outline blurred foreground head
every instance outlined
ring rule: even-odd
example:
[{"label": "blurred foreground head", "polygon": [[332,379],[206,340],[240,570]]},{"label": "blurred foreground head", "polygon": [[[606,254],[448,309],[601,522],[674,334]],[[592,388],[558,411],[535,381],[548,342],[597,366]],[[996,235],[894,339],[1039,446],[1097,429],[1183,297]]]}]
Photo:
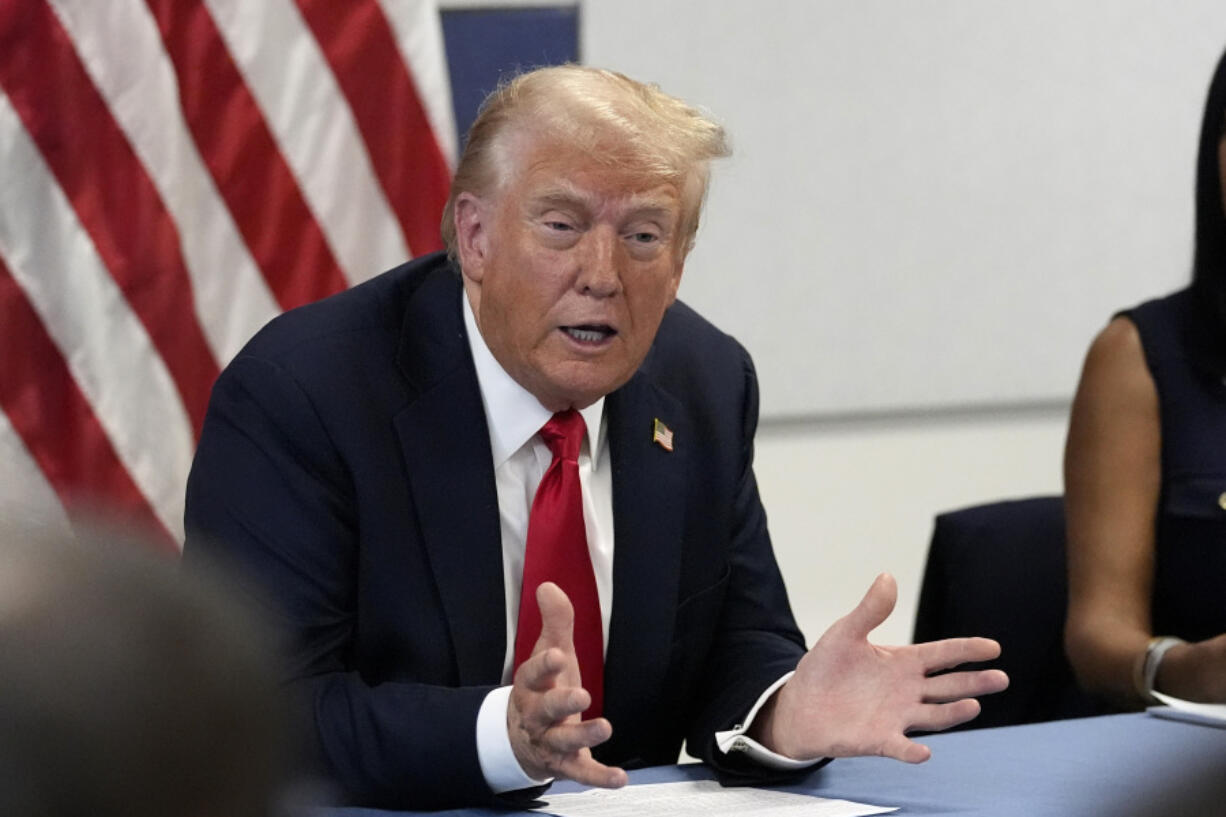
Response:
[{"label": "blurred foreground head", "polygon": [[226,595],[208,574],[180,575],[176,563],[143,544],[112,535],[86,534],[74,539],[0,528],[0,814],[13,816],[236,817],[268,814],[281,782],[283,738],[269,639],[251,612]]}]

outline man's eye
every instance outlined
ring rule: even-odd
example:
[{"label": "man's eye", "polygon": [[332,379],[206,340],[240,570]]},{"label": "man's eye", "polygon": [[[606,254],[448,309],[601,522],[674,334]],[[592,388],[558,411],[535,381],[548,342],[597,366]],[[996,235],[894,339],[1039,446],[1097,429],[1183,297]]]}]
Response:
[{"label": "man's eye", "polygon": [[631,234],[631,239],[637,243],[646,244],[654,243],[659,240],[659,236],[657,234],[650,232],[637,232]]},{"label": "man's eye", "polygon": [[569,223],[558,221],[545,221],[545,226],[552,230],[563,232],[572,230],[574,228]]}]

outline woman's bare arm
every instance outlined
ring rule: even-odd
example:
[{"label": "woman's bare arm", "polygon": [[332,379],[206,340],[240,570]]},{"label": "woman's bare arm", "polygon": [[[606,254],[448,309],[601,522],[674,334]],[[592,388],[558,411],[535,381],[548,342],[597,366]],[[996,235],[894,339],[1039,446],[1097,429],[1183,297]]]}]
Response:
[{"label": "woman's bare arm", "polygon": [[1064,640],[1070,660],[1082,685],[1126,705],[1142,703],[1133,683],[1133,668],[1151,636],[1151,603],[1154,557],[1154,523],[1161,482],[1159,405],[1156,388],[1146,365],[1138,331],[1132,321],[1117,317],[1097,336],[1089,350],[1072,409],[1064,462],[1070,599]]}]

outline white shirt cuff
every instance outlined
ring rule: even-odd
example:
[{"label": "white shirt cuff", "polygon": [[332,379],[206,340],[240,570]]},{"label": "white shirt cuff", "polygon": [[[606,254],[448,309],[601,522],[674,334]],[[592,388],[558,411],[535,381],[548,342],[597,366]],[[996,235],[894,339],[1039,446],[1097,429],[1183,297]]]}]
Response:
[{"label": "white shirt cuff", "polygon": [[719,750],[726,754],[734,752],[742,753],[754,761],[770,768],[785,770],[799,770],[813,765],[821,760],[796,760],[777,753],[770,750],[747,735],[756,715],[769,698],[793,676],[794,672],[788,672],[764,691],[747,714],[743,723],[738,724],[732,729],[715,733],[716,744]]},{"label": "white shirt cuff", "polygon": [[552,778],[537,780],[528,776],[517,761],[512,748],[507,726],[507,715],[511,686],[494,688],[484,699],[478,713],[476,728],[476,742],[479,764],[486,782],[494,793],[498,794],[552,783]]}]

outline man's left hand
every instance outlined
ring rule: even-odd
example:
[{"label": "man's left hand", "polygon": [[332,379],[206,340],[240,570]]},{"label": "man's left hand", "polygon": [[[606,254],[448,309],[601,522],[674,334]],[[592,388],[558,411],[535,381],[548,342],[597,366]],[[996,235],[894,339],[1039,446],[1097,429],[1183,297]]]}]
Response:
[{"label": "man's left hand", "polygon": [[1008,686],[1008,676],[996,669],[931,675],[963,663],[986,661],[1000,656],[998,642],[983,638],[959,638],[906,646],[881,647],[870,643],[866,637],[892,613],[897,597],[897,585],[889,574],[880,574],[853,612],[833,624],[799,663],[796,672],[759,713],[749,734],[774,752],[796,759],[878,755],[913,763],[927,761],[932,750],[906,737],[910,730],[942,730],[972,719],[981,711],[975,696],[999,692]]}]

